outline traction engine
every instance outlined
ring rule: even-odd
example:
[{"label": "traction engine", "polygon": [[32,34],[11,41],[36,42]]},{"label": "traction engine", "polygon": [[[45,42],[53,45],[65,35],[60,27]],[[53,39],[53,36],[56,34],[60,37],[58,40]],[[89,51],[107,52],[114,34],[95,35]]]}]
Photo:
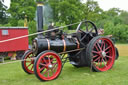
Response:
[{"label": "traction engine", "polygon": [[[69,60],[70,63],[75,67],[86,67],[84,66],[90,67],[92,71],[100,72],[105,71],[106,71],[112,68],[116,58],[118,57],[116,49],[111,39],[107,37],[101,36],[98,35],[97,27],[96,26],[93,22],[87,20],[85,21],[80,22],[76,29],[76,32],[74,33],[68,34],[63,32],[63,30],[57,29],[51,24],[47,29],[51,31],[48,31],[44,34],[38,34],[36,38],[33,41],[32,49],[28,50],[24,55],[22,58],[25,61],[22,61],[22,67],[25,72],[29,74],[35,74],[38,79],[42,81],[46,81],[56,79],[60,74],[63,66],[66,61]],[[43,4],[38,4],[37,7],[37,31],[39,32],[43,32]]]}]

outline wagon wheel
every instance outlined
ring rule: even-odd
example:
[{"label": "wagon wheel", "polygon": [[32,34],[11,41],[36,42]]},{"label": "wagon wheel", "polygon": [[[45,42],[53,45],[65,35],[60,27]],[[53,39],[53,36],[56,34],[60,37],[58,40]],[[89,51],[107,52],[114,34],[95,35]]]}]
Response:
[{"label": "wagon wheel", "polygon": [[98,36],[98,37],[93,38],[88,45],[86,51],[86,56],[88,56],[86,60],[88,61],[89,66],[91,66],[92,70],[99,72],[102,71],[106,71],[112,68],[113,65],[115,60],[115,48],[113,44],[113,43],[109,38],[105,37]]},{"label": "wagon wheel", "polygon": [[[80,42],[86,41],[87,44],[93,37],[94,37],[98,35],[97,27],[96,26],[93,22],[89,21],[84,21],[86,22],[81,22],[78,26],[76,30],[76,32],[80,32],[81,34]],[[85,45],[85,42],[84,43]]]},{"label": "wagon wheel", "polygon": [[45,51],[43,52],[38,55],[36,61],[35,59],[34,68],[34,72],[37,78],[42,81],[46,81],[55,79],[60,75],[62,67],[62,63],[60,58],[55,52],[51,51]]},{"label": "wagon wheel", "polygon": [[29,74],[33,74],[34,72],[34,66],[33,68],[34,63],[34,59],[35,55],[33,54],[32,50],[29,50],[23,55],[22,60],[24,60],[20,63],[22,63],[22,67],[25,72]]}]

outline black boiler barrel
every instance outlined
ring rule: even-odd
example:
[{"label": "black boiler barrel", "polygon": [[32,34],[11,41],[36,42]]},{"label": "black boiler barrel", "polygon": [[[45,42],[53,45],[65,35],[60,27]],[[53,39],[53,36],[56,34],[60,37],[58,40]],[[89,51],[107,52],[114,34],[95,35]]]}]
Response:
[{"label": "black boiler barrel", "polygon": [[43,51],[48,50],[52,50],[58,53],[72,50],[77,49],[79,49],[80,45],[79,47],[79,43],[77,39],[68,39],[66,38],[61,40],[61,39],[52,40],[50,39],[44,38],[46,39],[40,39],[36,38],[33,43],[33,51],[37,53],[35,54],[38,54]]}]

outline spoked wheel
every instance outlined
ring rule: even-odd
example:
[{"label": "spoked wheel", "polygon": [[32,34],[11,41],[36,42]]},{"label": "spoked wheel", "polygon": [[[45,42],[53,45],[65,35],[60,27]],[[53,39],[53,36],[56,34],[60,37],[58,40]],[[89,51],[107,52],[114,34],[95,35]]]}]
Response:
[{"label": "spoked wheel", "polygon": [[86,56],[89,56],[87,57],[88,63],[92,68],[94,71],[98,71],[98,72],[102,71],[106,71],[112,68],[113,65],[115,60],[115,48],[112,41],[108,38],[104,37],[102,37],[98,36],[98,37],[93,38],[88,45],[87,49],[86,50]]},{"label": "spoked wheel", "polygon": [[24,60],[20,63],[22,63],[22,67],[25,72],[29,74],[33,74],[34,72],[34,60],[35,56],[32,51],[33,50],[29,50],[23,55],[22,60]]},{"label": "spoked wheel", "polygon": [[59,75],[61,71],[62,67],[62,63],[60,58],[55,52],[51,51],[45,51],[41,53],[40,53],[35,61],[34,66],[34,72],[37,78],[42,81],[46,81],[56,79]]},{"label": "spoked wheel", "polygon": [[[98,35],[97,27],[96,26],[93,22],[89,21],[83,21],[85,22],[81,22],[78,26],[76,30],[76,32],[80,32],[81,33],[81,37],[80,42],[84,41],[86,41],[87,44],[93,37],[94,37]],[[88,41],[88,42],[87,43],[87,41]],[[85,43],[86,42],[84,42],[84,43]]]}]

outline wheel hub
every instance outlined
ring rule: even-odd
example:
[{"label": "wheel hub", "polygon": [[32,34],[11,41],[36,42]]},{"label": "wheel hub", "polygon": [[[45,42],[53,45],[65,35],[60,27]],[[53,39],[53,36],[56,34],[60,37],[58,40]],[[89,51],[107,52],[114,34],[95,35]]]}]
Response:
[{"label": "wheel hub", "polygon": [[50,64],[51,65],[48,65],[49,70],[50,69],[54,66]]},{"label": "wheel hub", "polygon": [[101,53],[104,58],[106,55],[106,54],[103,50],[102,53]]}]

